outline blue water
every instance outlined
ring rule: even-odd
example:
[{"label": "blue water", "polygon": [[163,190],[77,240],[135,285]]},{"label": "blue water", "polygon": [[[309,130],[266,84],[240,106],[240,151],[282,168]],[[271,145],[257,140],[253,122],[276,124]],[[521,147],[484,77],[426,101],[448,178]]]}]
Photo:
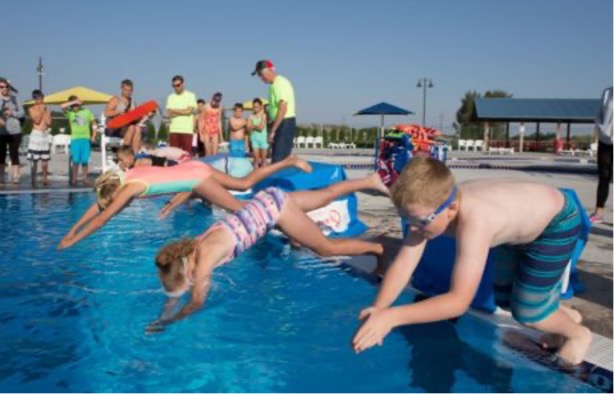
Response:
[{"label": "blue water", "polygon": [[[52,194],[0,196],[0,252],[0,391],[258,391],[359,391],[470,391],[537,391],[590,392],[592,388],[570,377],[545,368],[507,350],[500,342],[498,329],[466,315],[455,325],[446,322],[412,327],[391,332],[383,346],[355,356],[348,343],[357,325],[357,313],[374,298],[376,287],[347,268],[320,261],[306,252],[292,251],[280,241],[269,238],[216,272],[210,297],[203,310],[155,335],[145,333],[146,325],[158,317],[164,302],[152,260],[159,247],[169,240],[201,233],[213,220],[211,213],[201,206],[184,207],[166,221],[158,222],[154,213],[161,205],[161,200],[137,201],[92,237],[64,252],[54,250],[60,238],[94,200],[89,194]],[[410,301],[412,296],[407,293],[402,301]]]}]

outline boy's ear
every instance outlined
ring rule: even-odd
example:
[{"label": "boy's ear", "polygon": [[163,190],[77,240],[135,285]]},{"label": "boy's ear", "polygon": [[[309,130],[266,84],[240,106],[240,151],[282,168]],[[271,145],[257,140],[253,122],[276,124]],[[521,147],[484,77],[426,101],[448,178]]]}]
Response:
[{"label": "boy's ear", "polygon": [[448,219],[451,220],[457,215],[459,209],[459,205],[458,201],[454,201],[456,202],[451,203],[449,207],[448,208]]}]

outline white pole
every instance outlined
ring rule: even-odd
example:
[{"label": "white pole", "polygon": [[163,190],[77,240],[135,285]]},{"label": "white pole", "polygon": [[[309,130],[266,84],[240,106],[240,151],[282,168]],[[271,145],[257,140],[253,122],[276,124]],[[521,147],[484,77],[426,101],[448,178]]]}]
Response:
[{"label": "white pole", "polygon": [[100,121],[101,139],[101,157],[102,163],[101,167],[102,169],[102,173],[106,172],[107,168],[106,151],[106,138],[105,134],[106,124],[106,119],[103,113],[100,117]]}]

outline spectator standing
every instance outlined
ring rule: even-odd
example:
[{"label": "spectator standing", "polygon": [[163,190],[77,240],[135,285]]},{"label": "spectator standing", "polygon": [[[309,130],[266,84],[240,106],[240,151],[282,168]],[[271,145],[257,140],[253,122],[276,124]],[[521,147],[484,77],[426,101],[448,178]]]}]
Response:
[{"label": "spectator standing", "polygon": [[72,165],[71,172],[71,186],[76,186],[79,166],[80,167],[84,186],[89,186],[90,184],[87,178],[89,161],[91,152],[91,143],[96,141],[96,127],[94,114],[88,109],[82,107],[82,101],[75,95],[69,97],[69,101],[61,105],[70,124],[71,136],[70,150]]},{"label": "spectator standing", "polygon": [[274,163],[283,160],[291,154],[293,146],[293,141],[296,130],[296,120],[295,99],[293,86],[288,79],[283,76],[277,74],[273,63],[269,60],[261,60],[256,63],[255,69],[252,73],[252,76],[257,74],[264,83],[269,84],[269,118],[271,123],[269,127],[269,142],[272,143],[272,162]]},{"label": "spectator standing", "polygon": [[[19,104],[15,89],[11,88],[10,83],[7,79],[0,77],[0,184],[4,181],[6,161],[6,153],[8,148],[11,164],[10,173],[12,183],[18,184],[20,179],[20,171],[19,148],[22,137],[22,133],[21,120],[24,115],[23,107]],[[12,89],[15,94],[10,93]]]},{"label": "spectator standing", "polygon": [[176,147],[188,152],[192,151],[192,143],[194,124],[194,116],[197,106],[195,94],[186,90],[184,84],[184,79],[181,75],[177,75],[172,78],[172,86],[175,92],[168,96],[166,104],[167,114],[170,118],[169,131],[169,146]]},{"label": "spectator standing", "polygon": [[49,128],[51,127],[52,120],[50,110],[44,103],[44,97],[43,92],[37,89],[32,92],[32,98],[35,104],[30,107],[28,111],[33,123],[32,132],[30,133],[27,156],[32,163],[32,179],[33,185],[36,181],[36,175],[38,171],[38,161],[42,162],[43,185],[48,185],[48,165],[50,158]]},{"label": "spectator standing", "polygon": [[601,105],[595,121],[595,130],[598,135],[597,164],[598,164],[598,180],[596,208],[590,219],[593,224],[597,224],[603,222],[603,210],[609,194],[609,185],[612,181],[613,161],[613,124],[612,120],[613,114],[613,88],[609,87],[604,90],[601,97]]}]

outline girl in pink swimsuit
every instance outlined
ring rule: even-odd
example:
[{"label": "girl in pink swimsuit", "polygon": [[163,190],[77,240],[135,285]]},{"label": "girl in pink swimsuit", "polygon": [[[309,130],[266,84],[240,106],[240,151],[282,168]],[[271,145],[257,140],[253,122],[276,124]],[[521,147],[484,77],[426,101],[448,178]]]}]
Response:
[{"label": "girl in pink swimsuit", "polygon": [[206,156],[208,156],[217,154],[219,143],[223,142],[222,129],[222,108],[221,106],[222,94],[218,92],[213,95],[210,103],[206,103],[203,112],[200,116],[199,125],[202,124],[203,130],[200,134],[205,146]]},{"label": "girl in pink swimsuit", "polygon": [[230,194],[227,190],[246,190],[268,176],[284,168],[292,166],[311,173],[311,166],[305,161],[294,156],[289,158],[272,166],[255,170],[243,178],[234,178],[200,161],[191,161],[171,167],[138,166],[124,173],[108,172],[98,178],[94,187],[96,193],[97,203],[92,205],[79,221],[72,227],[59,244],[58,249],[63,249],[73,245],[94,232],[125,207],[135,198],[153,197],[171,193],[178,193],[160,212],[160,218],[165,218],[173,207],[185,201],[195,194],[224,209],[234,212],[241,208],[242,204]]},{"label": "girl in pink swimsuit", "polygon": [[330,239],[325,237],[318,226],[305,213],[322,207],[330,203],[340,196],[361,190],[372,189],[388,194],[388,190],[376,173],[368,178],[340,182],[322,190],[293,192],[287,193],[277,188],[269,188],[260,192],[238,211],[217,222],[203,234],[194,239],[186,239],[170,243],[160,250],[155,261],[163,288],[167,295],[172,298],[165,308],[167,312],[184,292],[192,290],[191,300],[177,313],[172,318],[161,318],[148,327],[148,331],[160,331],[165,324],[184,318],[204,304],[210,286],[212,273],[215,268],[230,261],[266,235],[275,225],[290,238],[322,256],[345,255],[361,255],[368,254],[376,256],[380,262],[384,252],[382,244],[353,239]]}]

